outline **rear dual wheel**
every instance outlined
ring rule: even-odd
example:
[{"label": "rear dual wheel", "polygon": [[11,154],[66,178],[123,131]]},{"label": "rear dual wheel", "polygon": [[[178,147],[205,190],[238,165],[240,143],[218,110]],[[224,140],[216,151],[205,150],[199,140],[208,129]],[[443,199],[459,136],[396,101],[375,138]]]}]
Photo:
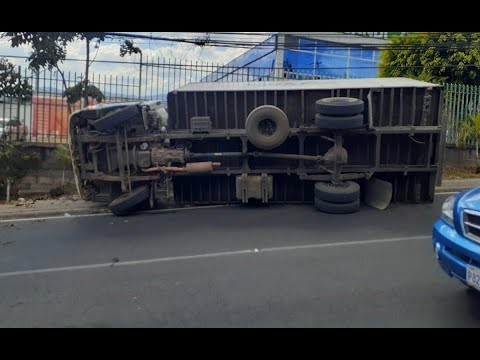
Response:
[{"label": "rear dual wheel", "polygon": [[322,99],[316,101],[315,108],[317,113],[315,116],[315,125],[321,129],[336,130],[348,130],[361,128],[364,123],[364,118],[363,114],[364,108],[364,102],[359,99],[348,97],[331,97]]},{"label": "rear dual wheel", "polygon": [[320,182],[315,184],[315,197],[314,204],[316,209],[325,213],[338,214],[344,214],[357,212],[360,208],[360,187],[356,182],[348,181],[338,185],[325,182]]}]

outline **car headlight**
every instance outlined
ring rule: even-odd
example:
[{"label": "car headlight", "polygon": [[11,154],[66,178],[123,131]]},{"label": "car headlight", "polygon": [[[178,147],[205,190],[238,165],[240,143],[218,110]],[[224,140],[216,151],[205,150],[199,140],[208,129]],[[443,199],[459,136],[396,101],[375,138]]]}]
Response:
[{"label": "car headlight", "polygon": [[444,202],[442,206],[442,213],[441,217],[448,223],[453,226],[453,211],[455,199],[455,196],[449,196]]}]

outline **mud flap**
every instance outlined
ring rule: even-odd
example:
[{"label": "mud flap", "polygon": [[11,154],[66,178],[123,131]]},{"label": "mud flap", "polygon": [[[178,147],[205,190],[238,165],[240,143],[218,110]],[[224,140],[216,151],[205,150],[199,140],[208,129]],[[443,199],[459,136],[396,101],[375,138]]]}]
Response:
[{"label": "mud flap", "polygon": [[372,178],[367,181],[367,184],[365,190],[365,196],[364,200],[366,204],[380,210],[385,210],[391,202],[393,192],[391,183],[374,178]]}]

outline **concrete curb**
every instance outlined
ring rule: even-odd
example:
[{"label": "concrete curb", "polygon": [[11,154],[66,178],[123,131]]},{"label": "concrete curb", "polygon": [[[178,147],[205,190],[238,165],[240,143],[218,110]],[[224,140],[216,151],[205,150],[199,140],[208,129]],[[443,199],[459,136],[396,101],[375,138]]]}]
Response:
[{"label": "concrete curb", "polygon": [[435,190],[435,194],[449,193],[452,192],[460,192],[474,188],[472,187],[457,187],[451,186],[453,187],[446,187],[436,188]]},{"label": "concrete curb", "polygon": [[100,207],[98,208],[88,208],[66,209],[60,209],[40,210],[24,211],[4,213],[0,213],[0,220],[4,220],[23,219],[31,218],[33,219],[43,217],[47,217],[64,216],[66,213],[72,215],[100,214],[105,213],[110,213],[109,209],[105,207]]}]

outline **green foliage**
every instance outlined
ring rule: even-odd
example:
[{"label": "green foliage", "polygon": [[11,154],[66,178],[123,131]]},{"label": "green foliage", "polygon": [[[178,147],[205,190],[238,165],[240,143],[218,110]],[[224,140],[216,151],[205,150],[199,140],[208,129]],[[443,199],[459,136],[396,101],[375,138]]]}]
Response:
[{"label": "green foliage", "polygon": [[480,140],[480,112],[474,116],[470,116],[465,120],[460,123],[459,130],[458,138],[457,140],[459,144],[465,144],[471,141],[476,141]]},{"label": "green foliage", "polygon": [[14,65],[7,61],[6,59],[0,58],[0,97],[8,96],[15,97],[20,97],[23,99],[27,99],[31,98],[32,94],[32,87],[27,80],[23,79],[20,73],[16,70]]},{"label": "green foliage", "polygon": [[63,188],[65,183],[65,170],[66,170],[68,166],[72,166],[72,162],[71,153],[69,149],[69,148],[64,145],[58,145],[56,151],[56,157],[57,161],[62,167],[62,186],[60,187],[63,192]]},{"label": "green foliage", "polygon": [[4,141],[0,141],[0,179],[9,178],[13,180],[23,177],[26,170],[36,166],[40,157],[38,153],[31,151],[23,146]]},{"label": "green foliage", "polygon": [[58,163],[64,168],[65,168],[71,165],[71,155],[70,151],[68,147],[64,145],[58,145],[56,149],[56,158]]},{"label": "green foliage", "polygon": [[480,85],[480,32],[464,32],[460,33],[448,32],[437,32],[433,33],[410,33],[391,38],[392,47],[382,51],[379,72],[379,77],[406,77],[441,83],[446,82],[473,85]]},{"label": "green foliage", "polygon": [[66,51],[67,45],[73,41],[80,39],[80,40],[89,39],[89,40],[96,39],[100,42],[105,39],[105,32],[3,32],[2,37],[9,38],[12,47],[17,47],[23,45],[31,45],[32,51],[28,58],[29,67],[37,71],[41,68],[46,68],[50,70],[59,66],[66,58]]},{"label": "green foliage", "polygon": [[480,155],[479,151],[480,133],[480,112],[474,116],[471,116],[461,123],[460,124],[458,137],[457,141],[461,144],[465,144],[469,141],[473,141],[475,144],[475,152],[477,164],[477,173],[480,173]]},{"label": "green foliage", "polygon": [[142,52],[140,48],[134,45],[134,43],[130,40],[125,40],[124,43],[121,44],[120,49],[120,55],[121,57],[125,57],[127,55],[137,54],[141,54]]},{"label": "green foliage", "polygon": [[[63,92],[62,96],[67,98],[67,103],[72,104],[80,100],[82,97],[84,86],[84,82],[80,82],[75,85],[67,89]],[[105,98],[104,94],[95,85],[89,84],[86,90],[86,95],[94,99],[98,102],[102,102]]]},{"label": "green foliage", "polygon": [[0,187],[5,188],[7,182],[13,183],[23,177],[28,169],[36,168],[39,164],[40,156],[38,153],[32,151],[27,148],[4,141],[0,141]]}]

